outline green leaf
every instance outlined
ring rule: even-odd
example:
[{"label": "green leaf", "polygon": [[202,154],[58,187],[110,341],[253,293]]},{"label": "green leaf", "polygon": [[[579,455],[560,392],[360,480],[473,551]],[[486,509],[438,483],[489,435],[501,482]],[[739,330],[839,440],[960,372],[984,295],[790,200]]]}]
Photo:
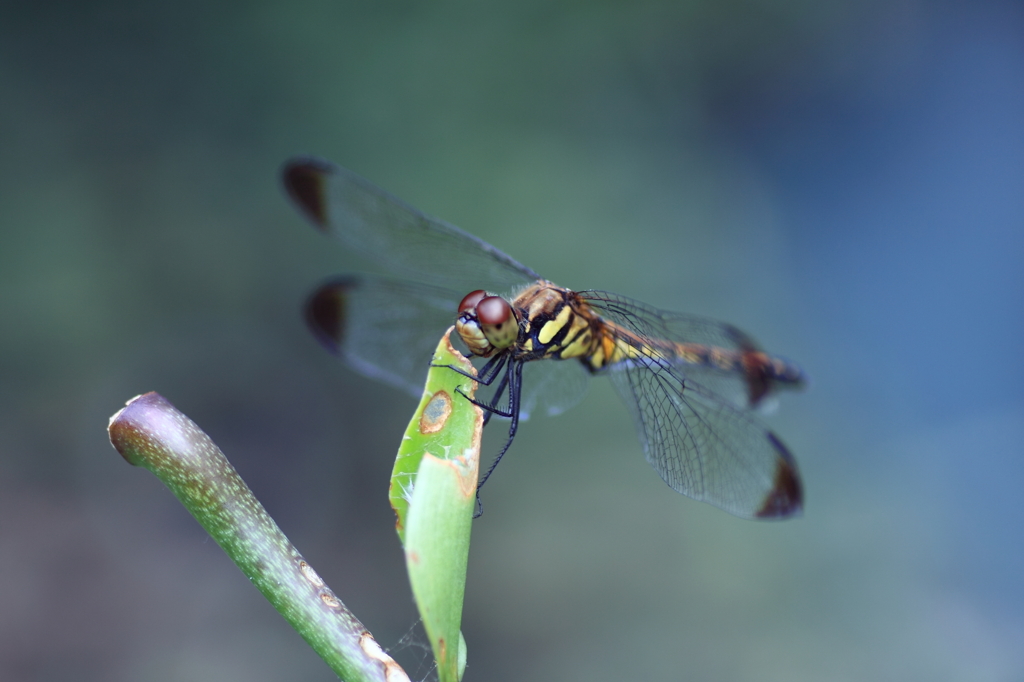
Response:
[{"label": "green leaf", "polygon": [[440,682],[455,682],[460,679],[465,666],[465,644],[460,631],[470,536],[478,476],[480,445],[483,422],[482,411],[459,394],[456,389],[469,396],[475,394],[476,382],[443,365],[451,365],[475,376],[472,364],[452,347],[449,340],[450,328],[438,345],[427,380],[423,398],[408,427],[397,457],[391,481],[390,499],[397,516],[396,527],[405,549],[407,567],[414,596],[437,662]]}]

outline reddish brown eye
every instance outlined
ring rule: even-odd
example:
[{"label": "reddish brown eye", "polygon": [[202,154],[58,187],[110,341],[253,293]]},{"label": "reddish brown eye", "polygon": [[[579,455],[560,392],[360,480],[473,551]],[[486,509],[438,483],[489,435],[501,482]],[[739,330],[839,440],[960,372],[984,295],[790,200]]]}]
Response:
[{"label": "reddish brown eye", "polygon": [[481,325],[504,325],[512,315],[512,307],[505,299],[500,296],[488,296],[476,304],[476,318],[479,319]]},{"label": "reddish brown eye", "polygon": [[503,298],[496,296],[488,296],[479,301],[476,305],[477,315],[479,322],[486,325],[501,325],[508,321],[512,315],[512,310],[510,304]]},{"label": "reddish brown eye", "polygon": [[475,308],[481,300],[487,296],[486,292],[483,290],[475,290],[464,297],[460,303],[458,309],[459,313]]},{"label": "reddish brown eye", "polygon": [[506,350],[515,344],[518,334],[518,320],[514,310],[509,302],[499,296],[486,296],[476,306],[476,319],[479,324],[479,330],[490,345],[489,353]]}]

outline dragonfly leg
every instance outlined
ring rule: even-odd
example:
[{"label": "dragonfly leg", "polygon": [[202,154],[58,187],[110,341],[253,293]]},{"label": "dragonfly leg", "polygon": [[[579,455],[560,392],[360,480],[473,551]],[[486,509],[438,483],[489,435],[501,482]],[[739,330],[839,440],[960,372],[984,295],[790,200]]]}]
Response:
[{"label": "dragonfly leg", "polygon": [[456,366],[448,364],[431,364],[430,367],[438,367],[447,368],[480,384],[489,386],[500,371],[508,359],[508,354],[503,353],[490,359],[476,374],[472,374]]},{"label": "dragonfly leg", "polygon": [[511,411],[505,412],[498,407],[498,403],[506,389],[511,371],[511,365],[509,368],[504,374],[501,381],[495,390],[489,403],[485,404],[470,397],[458,388],[455,390],[470,402],[479,407],[484,411],[483,425],[486,426],[494,414],[507,418],[511,418]]},{"label": "dragonfly leg", "polygon": [[[507,380],[509,391],[509,414],[511,421],[508,439],[478,484],[476,494],[476,508],[473,518],[479,518],[483,512],[482,502],[480,498],[480,490],[493,472],[511,445],[517,431],[519,419],[523,361],[513,361],[508,370],[502,383]],[[502,414],[495,409],[494,413]]]},{"label": "dragonfly leg", "polygon": [[489,422],[490,418],[496,413],[500,412],[497,407],[499,401],[506,388],[509,379],[510,371],[506,371],[501,381],[495,390],[489,407],[485,409],[483,424],[485,427]]},{"label": "dragonfly leg", "polygon": [[[449,365],[431,365],[437,367],[446,367],[482,385],[490,386],[509,360],[509,355],[504,353],[490,359],[475,376],[455,366]],[[478,401],[465,394],[462,390],[457,388],[456,392],[485,411],[484,426],[488,423],[493,413],[503,417],[508,418],[512,415],[497,408],[498,401],[507,384],[509,371],[503,374],[502,379],[494,393],[494,397],[489,404]]]}]

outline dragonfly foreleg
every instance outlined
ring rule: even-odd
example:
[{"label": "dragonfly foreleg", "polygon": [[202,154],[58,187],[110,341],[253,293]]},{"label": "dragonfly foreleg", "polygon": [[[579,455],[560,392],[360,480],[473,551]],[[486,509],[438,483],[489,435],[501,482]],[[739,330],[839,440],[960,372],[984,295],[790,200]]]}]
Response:
[{"label": "dragonfly foreleg", "polygon": [[447,368],[480,384],[489,386],[505,364],[509,357],[505,352],[492,358],[475,374],[466,371],[454,365],[448,364],[435,364],[431,363],[430,367],[436,367]]}]

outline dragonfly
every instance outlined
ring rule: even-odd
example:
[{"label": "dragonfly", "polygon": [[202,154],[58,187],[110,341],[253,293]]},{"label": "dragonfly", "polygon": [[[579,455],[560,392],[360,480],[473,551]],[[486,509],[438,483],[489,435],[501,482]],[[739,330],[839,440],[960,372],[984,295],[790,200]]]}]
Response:
[{"label": "dragonfly", "polygon": [[754,415],[779,389],[799,389],[807,383],[805,373],[795,364],[762,351],[753,338],[733,326],[707,318],[659,310],[620,295],[596,290],[577,291],[558,286],[484,241],[448,223],[425,214],[354,173],[317,157],[298,157],[286,163],[282,172],[286,193],[314,226],[401,277],[350,275],[331,278],[313,292],[305,307],[306,322],[321,343],[360,373],[391,384],[419,398],[437,338],[452,324],[469,352],[484,363],[473,380],[493,388],[491,399],[471,400],[484,410],[486,420],[495,415],[510,420],[509,438],[477,486],[482,486],[512,443],[520,422],[536,410],[555,415],[581,401],[591,375],[607,375],[631,412],[646,459],[671,489],[744,518],[781,519],[800,513],[804,494],[796,461],[783,442]]}]

